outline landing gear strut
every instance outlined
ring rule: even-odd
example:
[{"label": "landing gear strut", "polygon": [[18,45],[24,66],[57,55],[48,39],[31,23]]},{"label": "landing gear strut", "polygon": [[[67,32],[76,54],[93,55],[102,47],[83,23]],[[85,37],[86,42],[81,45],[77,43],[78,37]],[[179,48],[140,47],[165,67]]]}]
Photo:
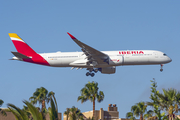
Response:
[{"label": "landing gear strut", "polygon": [[162,73],[163,69],[163,64],[161,64],[161,68],[160,70]]},{"label": "landing gear strut", "polygon": [[[86,76],[89,76],[94,77],[95,73],[96,73],[98,72],[98,69],[88,68],[89,69],[86,69],[90,71],[86,73]],[[94,74],[93,71],[95,72]]]}]

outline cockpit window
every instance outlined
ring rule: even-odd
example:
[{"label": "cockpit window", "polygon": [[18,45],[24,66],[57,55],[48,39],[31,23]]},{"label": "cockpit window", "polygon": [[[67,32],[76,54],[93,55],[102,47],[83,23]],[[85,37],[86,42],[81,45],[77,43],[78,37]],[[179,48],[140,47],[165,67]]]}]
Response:
[{"label": "cockpit window", "polygon": [[165,53],[162,55],[167,56]]}]

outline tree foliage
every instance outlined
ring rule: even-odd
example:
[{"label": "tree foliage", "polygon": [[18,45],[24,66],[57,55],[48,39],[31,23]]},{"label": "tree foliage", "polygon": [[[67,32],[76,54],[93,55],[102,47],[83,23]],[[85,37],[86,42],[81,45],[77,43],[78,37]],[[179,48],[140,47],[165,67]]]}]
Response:
[{"label": "tree foliage", "polygon": [[[0,109],[0,114],[4,115],[2,116],[7,116],[6,112],[4,112],[6,111],[1,108]],[[4,101],[0,99],[0,107],[3,105]]]},{"label": "tree foliage", "polygon": [[49,117],[50,115],[50,120],[58,120],[58,108],[57,104],[56,99],[53,94],[51,98],[50,96],[50,100],[51,106],[52,107],[48,108]]},{"label": "tree foliage", "polygon": [[148,105],[154,108],[153,109],[153,110],[158,119],[159,120],[163,120],[167,118],[165,115],[164,111],[163,113],[162,111],[165,104],[163,104],[159,97],[160,93],[159,94],[159,90],[157,90],[157,83],[154,78],[152,81],[151,79],[151,84],[152,82],[151,87],[151,97],[150,95],[151,102],[147,102]]},{"label": "tree foliage", "polygon": [[33,96],[28,99],[32,102],[30,103],[37,104],[38,101],[40,105],[41,103],[42,106],[41,111],[45,111],[43,110],[46,109],[45,101],[47,103],[49,103],[51,96],[53,96],[55,93],[51,91],[52,92],[48,92],[48,90],[43,87],[39,87],[41,88],[37,88],[35,92],[34,91]]},{"label": "tree foliage", "polygon": [[[43,117],[43,112],[39,111],[39,108],[36,107],[31,103],[25,100],[22,102],[27,106],[25,106],[27,110],[28,108],[28,113],[30,114],[29,117],[26,111],[22,110],[14,105],[13,104],[9,104],[7,105],[9,110],[9,111],[13,113],[16,119],[17,120],[46,120],[46,117]],[[51,106],[49,109],[48,113],[49,113],[50,120],[58,120],[58,112],[57,105],[55,97],[53,98],[54,97],[50,98]]]},{"label": "tree foliage", "polygon": [[98,92],[99,88],[98,87],[98,83],[95,83],[94,81],[92,82],[88,82],[85,86],[85,87],[81,89],[81,96],[79,96],[77,101],[81,100],[81,103],[83,103],[87,101],[87,100],[91,100],[89,101],[93,102],[93,117],[96,117],[94,116],[95,114],[95,100],[97,100],[99,102],[103,101],[104,97],[104,93],[101,91]]},{"label": "tree foliage", "polygon": [[131,110],[133,114],[137,117],[140,117],[140,120],[143,120],[143,116],[147,109],[147,104],[146,106],[145,102],[140,102],[135,105],[131,107]]},{"label": "tree foliage", "polygon": [[83,120],[83,115],[79,109],[74,106],[71,108],[67,108],[67,109],[64,113],[66,116],[67,114],[67,120],[68,120],[68,116],[70,119],[71,120]]},{"label": "tree foliage", "polygon": [[[54,94],[54,92],[53,92],[48,93],[47,90],[46,89],[42,87],[42,89],[41,90],[37,89],[37,91],[32,95],[34,95],[32,99],[36,101],[34,101],[29,102],[25,100],[23,102],[25,105],[23,109],[21,109],[12,104],[10,104],[6,105],[8,106],[9,111],[13,113],[16,119],[17,120],[46,120],[46,116],[47,117],[45,114],[46,112],[49,113],[49,119],[52,120],[58,120],[58,108],[56,100]],[[33,102],[37,102],[39,100],[42,100],[40,101],[39,101],[41,104],[44,98],[50,102],[50,108],[49,106],[48,111],[45,109],[40,110],[40,108],[34,106]],[[41,93],[40,91],[45,91]],[[36,100],[34,96],[38,97],[36,98]],[[47,96],[47,92],[48,94]],[[41,95],[43,96],[40,96]],[[38,98],[39,96],[39,99]]]},{"label": "tree foliage", "polygon": [[157,89],[157,84],[154,78],[152,81],[151,79],[151,84],[152,82],[151,87],[151,97],[150,95],[151,102],[148,102],[147,104],[152,107],[153,107],[153,110],[156,115],[158,118],[158,120],[162,120],[163,116],[164,118],[164,113],[161,114],[162,106],[162,102],[161,104],[160,100],[158,96],[159,92]]},{"label": "tree foliage", "polygon": [[64,113],[66,116],[66,120],[68,120],[70,112],[70,109],[68,107]]},{"label": "tree foliage", "polygon": [[39,112],[39,110],[29,102],[25,100],[24,102],[23,100],[24,105],[25,103],[27,107],[28,107],[29,111],[31,114],[32,118],[29,118],[25,111],[24,111],[12,104],[9,104],[7,105],[10,112],[11,111],[13,113],[16,119],[17,120],[31,120],[29,119],[38,120],[43,120],[43,117],[41,112]]},{"label": "tree foliage", "polygon": [[175,114],[178,113],[179,109],[179,108],[180,92],[177,92],[177,90],[171,88],[169,89],[163,89],[163,93],[158,93],[158,96],[162,105],[163,111],[164,109],[167,113],[167,117],[168,115],[169,120],[173,120],[175,118]]},{"label": "tree foliage", "polygon": [[135,120],[136,118],[134,116],[133,112],[129,112],[126,114],[126,118],[130,120]]}]

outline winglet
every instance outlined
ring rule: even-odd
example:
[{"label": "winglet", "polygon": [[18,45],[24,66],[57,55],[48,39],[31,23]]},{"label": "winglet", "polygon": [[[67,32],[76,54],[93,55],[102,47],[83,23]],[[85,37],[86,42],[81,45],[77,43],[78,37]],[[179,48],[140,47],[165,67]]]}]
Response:
[{"label": "winglet", "polygon": [[67,33],[73,40],[76,39],[74,36],[67,32]]}]

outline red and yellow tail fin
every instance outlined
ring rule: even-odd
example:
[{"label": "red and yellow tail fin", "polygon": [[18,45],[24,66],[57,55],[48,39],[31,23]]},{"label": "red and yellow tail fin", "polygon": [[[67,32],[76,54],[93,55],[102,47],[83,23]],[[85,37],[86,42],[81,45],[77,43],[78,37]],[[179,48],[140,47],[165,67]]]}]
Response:
[{"label": "red and yellow tail fin", "polygon": [[37,54],[31,47],[27,44],[15,33],[9,33],[9,35],[12,41],[18,52],[22,54],[27,56],[31,56]]},{"label": "red and yellow tail fin", "polygon": [[38,54],[27,44],[15,33],[9,33],[9,35],[12,41],[18,52],[12,52],[16,57],[21,59],[26,62],[34,63],[44,65],[50,66],[50,64],[39,54]]}]

